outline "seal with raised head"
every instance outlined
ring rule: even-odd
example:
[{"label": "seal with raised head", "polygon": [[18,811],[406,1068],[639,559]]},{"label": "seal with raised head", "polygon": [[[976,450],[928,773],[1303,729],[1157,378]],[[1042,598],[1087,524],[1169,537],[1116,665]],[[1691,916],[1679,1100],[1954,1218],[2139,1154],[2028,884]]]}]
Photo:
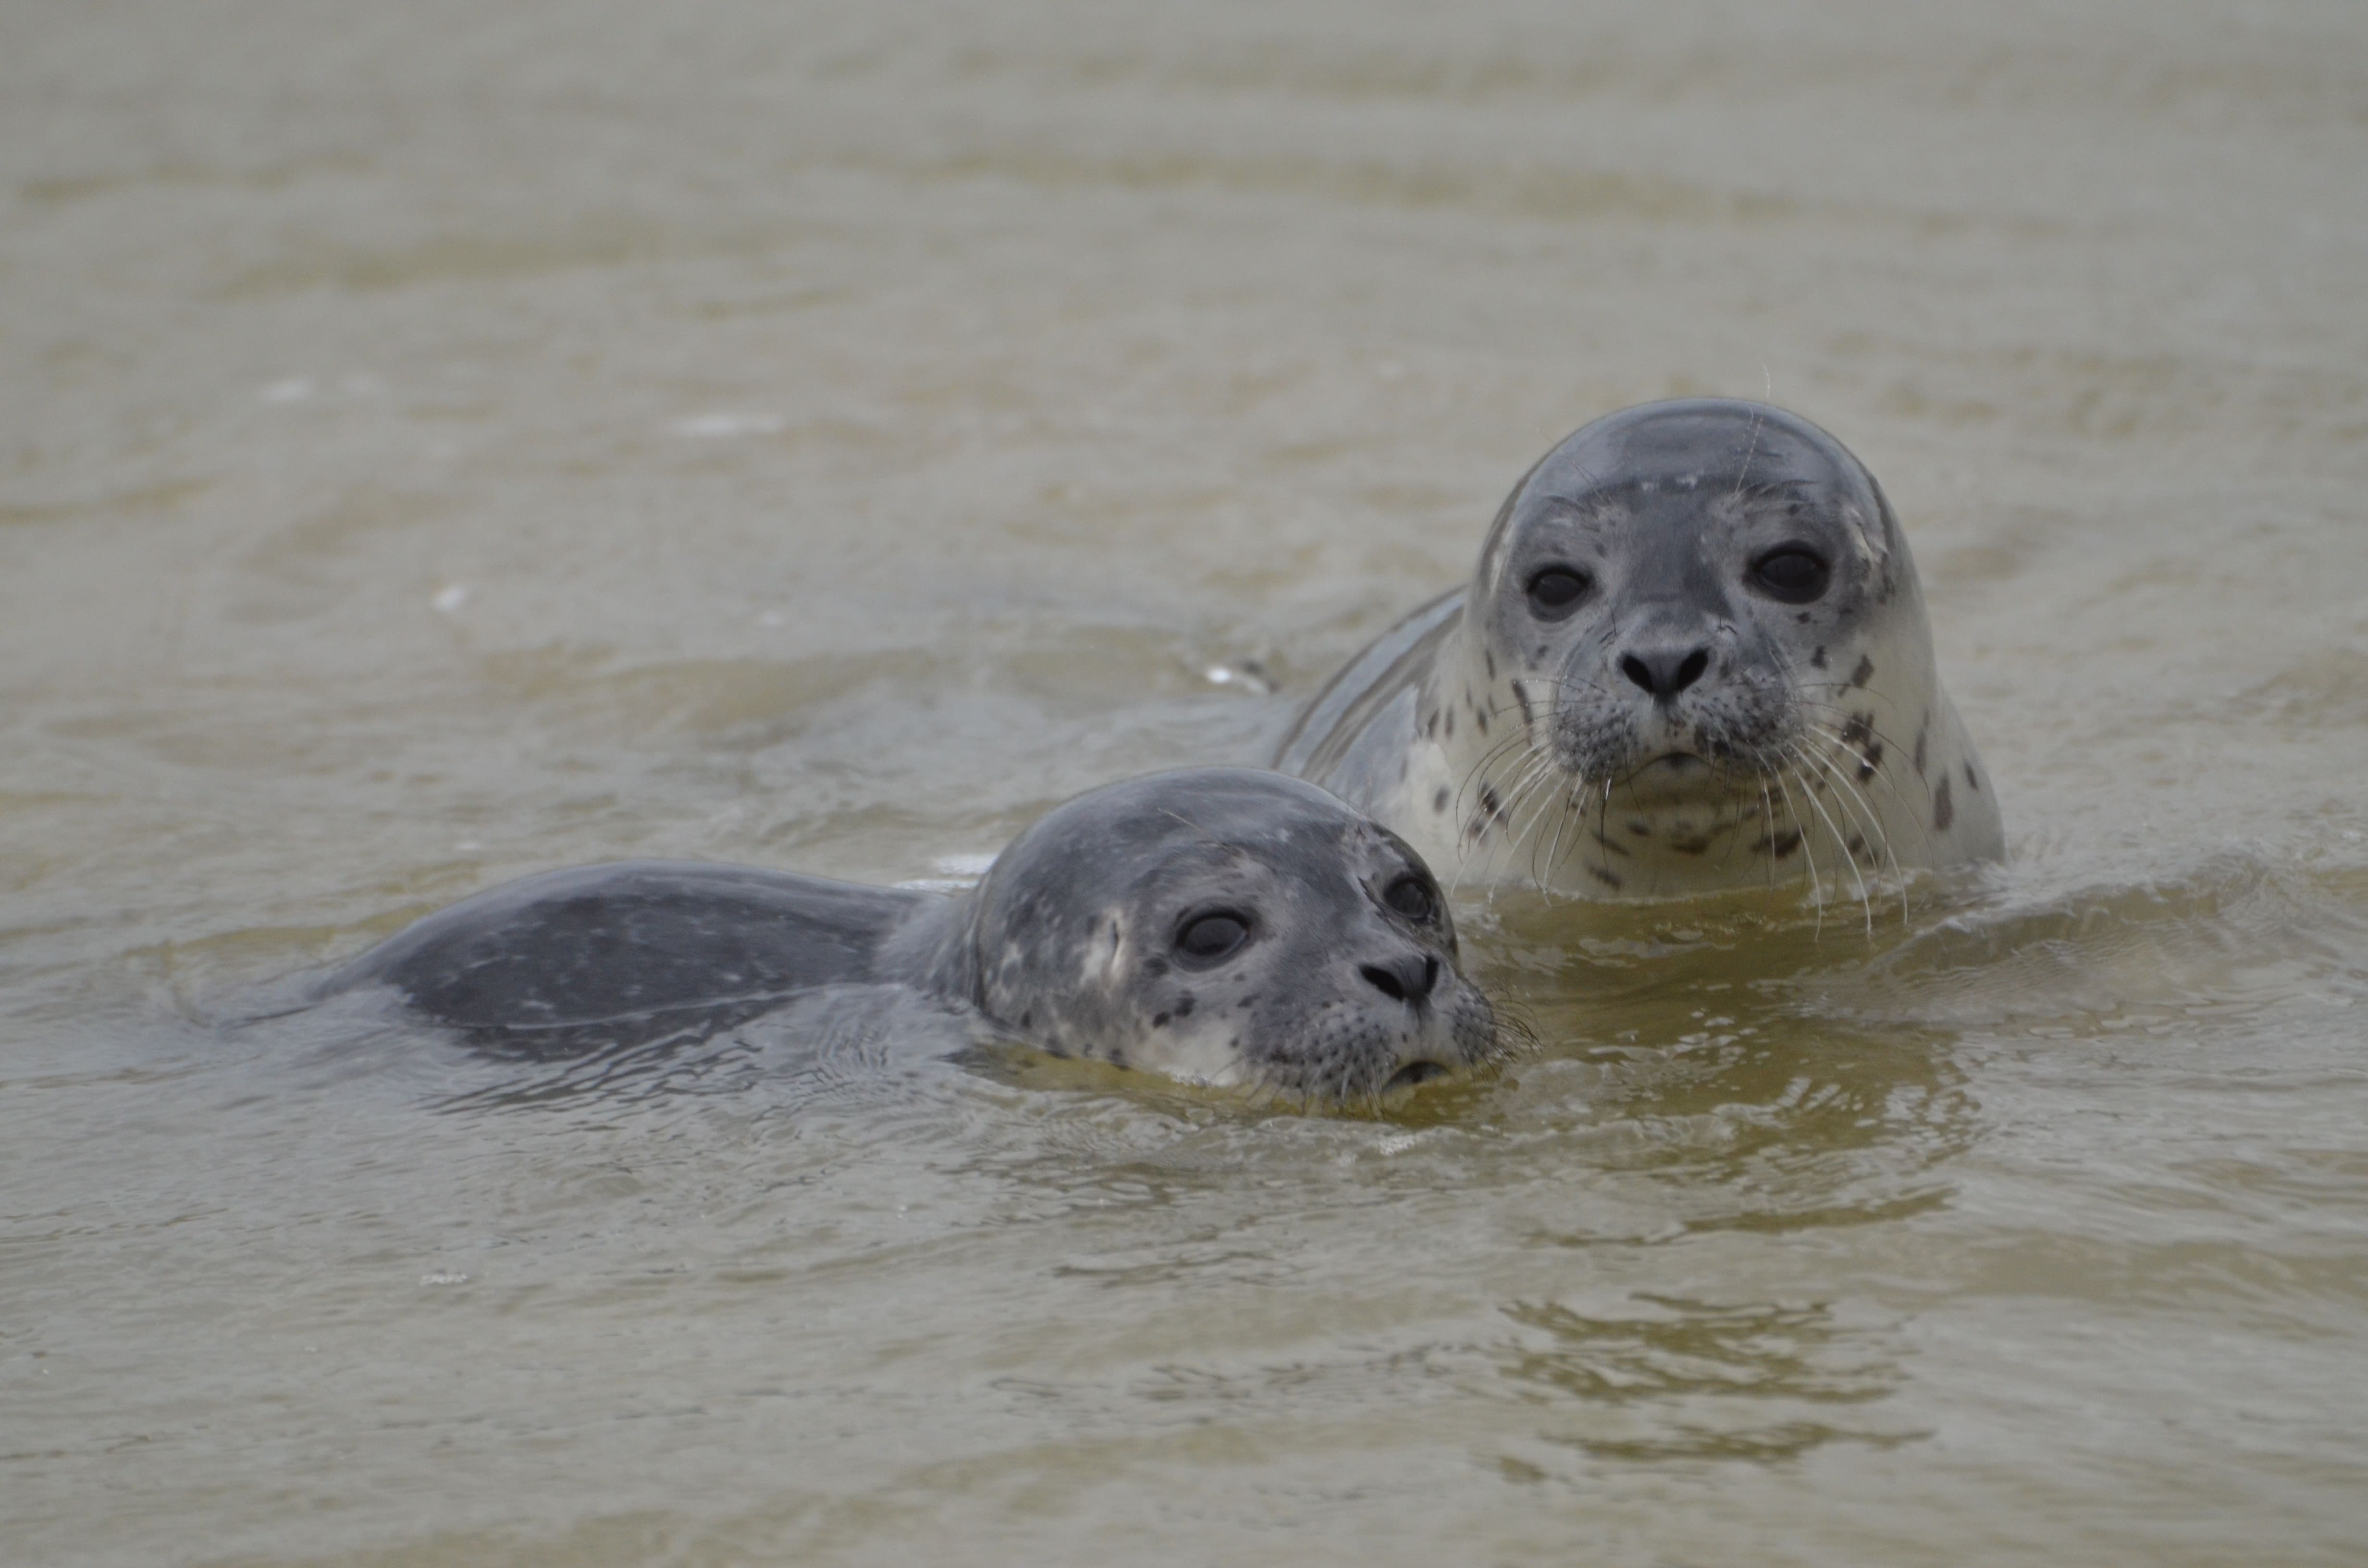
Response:
[{"label": "seal with raised head", "polygon": [[1159,774],[1097,790],[1056,808],[1012,841],[975,888],[958,895],[863,886],[754,868],[664,860],[597,865],[521,879],[424,918],[331,974],[317,995],[390,990],[411,1016],[504,1056],[549,1061],[729,1029],[825,985],[898,984],[984,1017],[996,1031],[1052,1051],[1214,1085],[1269,1088],[1325,1102],[1356,1101],[1481,1062],[1497,1051],[1497,1017],[1482,992],[1460,972],[1452,917],[1427,866],[1402,840],[1312,784],[1256,769],[1195,769]]},{"label": "seal with raised head", "polygon": [[2004,839],[1990,782],[1938,676],[1918,578],[1896,517],[1871,473],[1835,438],[1800,416],[1748,401],[1684,400],[1632,407],[1586,426],[1553,449],[1514,487],[1486,537],[1472,583],[1422,608],[1366,650],[1318,695],[1281,746],[1277,767],[1323,785],[1402,835],[1456,884],[1518,882],[1598,899],[1681,895],[1800,877],[1866,893],[1869,877],[2000,857]]}]

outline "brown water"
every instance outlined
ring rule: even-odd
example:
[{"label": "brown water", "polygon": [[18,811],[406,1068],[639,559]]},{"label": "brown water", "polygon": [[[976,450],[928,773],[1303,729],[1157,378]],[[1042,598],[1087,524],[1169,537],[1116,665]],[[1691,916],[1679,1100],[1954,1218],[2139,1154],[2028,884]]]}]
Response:
[{"label": "brown water", "polygon": [[[12,1562],[2340,1563],[2368,1544],[2368,11],[2355,5],[1406,6],[121,5],[80,0],[0,14],[0,1554]],[[916,1061],[928,1020],[806,1019],[819,1059],[759,1030],[702,1071],[540,1096],[420,1041],[215,1028],[248,991],[507,875],[626,854],[712,856],[880,881],[958,877],[1046,805],[1089,784],[1172,763],[1259,759],[1324,674],[1400,612],[1463,575],[1502,492],[1565,430],[1622,403],[1695,391],[1771,396],[1833,428],[1879,473],[1910,528],[1952,687],[2005,801],[2013,865],[1887,912],[1749,900],[1562,923],[1508,907],[1473,916],[1475,967],[1535,1017],[1537,1055],[1384,1119],[1292,1119],[1107,1074]],[[1278,689],[1208,678],[1258,660]]]}]

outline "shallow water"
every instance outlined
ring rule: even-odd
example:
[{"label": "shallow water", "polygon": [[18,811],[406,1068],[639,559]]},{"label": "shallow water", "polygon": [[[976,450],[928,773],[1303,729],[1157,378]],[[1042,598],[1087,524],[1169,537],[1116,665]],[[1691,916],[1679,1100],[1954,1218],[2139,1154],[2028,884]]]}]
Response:
[{"label": "shallow water", "polygon": [[[2353,5],[1560,6],[762,6],[76,5],[0,17],[0,1540],[10,1562],[2344,1562],[2368,1525],[2368,15]],[[1258,760],[1336,663],[1466,568],[1501,494],[1565,430],[1623,403],[1698,391],[1771,396],[1833,428],[1884,480],[1918,552],[1947,675],[2006,806],[2011,866],[1873,911],[1761,895],[1583,919],[1507,902],[1467,916],[1474,969],[1528,1012],[1541,1046],[1508,1072],[1367,1118],[1298,1118],[1058,1062],[939,1058],[943,1021],[833,999],[666,1070],[554,1085],[352,1028],[216,1028],[253,991],[504,876],[625,854],[710,856],[879,881],[958,879],[1047,804],[1098,781],[1184,761]]]}]

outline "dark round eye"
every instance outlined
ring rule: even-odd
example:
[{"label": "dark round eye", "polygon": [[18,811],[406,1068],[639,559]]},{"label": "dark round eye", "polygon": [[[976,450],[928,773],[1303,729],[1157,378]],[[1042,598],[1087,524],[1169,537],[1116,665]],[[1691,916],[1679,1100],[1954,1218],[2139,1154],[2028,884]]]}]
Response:
[{"label": "dark round eye", "polygon": [[1250,933],[1247,917],[1232,912],[1214,912],[1195,916],[1183,926],[1175,942],[1179,952],[1188,959],[1211,963],[1227,956],[1243,945]]},{"label": "dark round eye", "polygon": [[1591,586],[1591,579],[1587,574],[1566,566],[1555,565],[1542,569],[1529,580],[1526,592],[1533,612],[1543,619],[1558,619],[1571,613]]},{"label": "dark round eye", "polygon": [[1806,603],[1823,596],[1829,583],[1830,570],[1824,558],[1805,547],[1787,544],[1759,558],[1751,566],[1750,576],[1755,586],[1770,597],[1786,603]]},{"label": "dark round eye", "polygon": [[1436,901],[1427,881],[1409,872],[1398,878],[1384,890],[1383,900],[1389,908],[1408,919],[1418,923],[1429,921],[1436,912]]}]

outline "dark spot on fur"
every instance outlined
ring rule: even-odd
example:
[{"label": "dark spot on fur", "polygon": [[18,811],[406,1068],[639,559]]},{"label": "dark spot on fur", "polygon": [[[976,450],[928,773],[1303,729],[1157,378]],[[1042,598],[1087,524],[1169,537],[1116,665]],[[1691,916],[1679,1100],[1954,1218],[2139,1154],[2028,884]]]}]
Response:
[{"label": "dark spot on fur", "polygon": [[1870,656],[1862,654],[1853,671],[1850,680],[1850,686],[1854,688],[1862,687],[1874,673],[1875,667]]},{"label": "dark spot on fur", "polygon": [[1964,777],[1969,787],[1978,793],[1981,788],[1974,769],[1970,764],[1965,764],[1963,769]]},{"label": "dark spot on fur", "polygon": [[1865,842],[1862,835],[1854,834],[1849,841],[1848,847],[1853,858],[1863,855],[1865,851]]},{"label": "dark spot on fur", "polygon": [[1480,791],[1480,799],[1483,810],[1486,816],[1493,818],[1501,818],[1503,812],[1502,797],[1493,785],[1484,784]]},{"label": "dark spot on fur", "polygon": [[1189,1017],[1196,1008],[1196,998],[1192,994],[1187,993],[1180,995],[1173,1006],[1173,1014],[1177,1018]]},{"label": "dark spot on fur", "polygon": [[1475,707],[1474,710],[1474,722],[1481,734],[1486,735],[1488,728],[1486,715]]},{"label": "dark spot on fur", "polygon": [[1933,822],[1936,829],[1945,831],[1950,827],[1954,818],[1950,780],[1944,777],[1933,793]]},{"label": "dark spot on fur", "polygon": [[1128,1058],[1122,1047],[1112,1045],[1108,1048],[1107,1059],[1110,1064],[1124,1069],[1130,1065]]},{"label": "dark spot on fur", "polygon": [[1445,712],[1444,732],[1447,738],[1452,739],[1454,733],[1454,717],[1452,708]]},{"label": "dark spot on fur", "polygon": [[1626,858],[1633,858],[1633,852],[1600,830],[1590,830],[1590,835],[1606,851]]},{"label": "dark spot on fur", "polygon": [[1019,1028],[1025,1029],[1032,1027],[1032,1009],[1024,1011],[1019,1021]]},{"label": "dark spot on fur", "polygon": [[1827,667],[1826,648],[1822,645],[1818,645],[1812,653],[1810,662],[1814,668],[1823,669]]},{"label": "dark spot on fur", "polygon": [[1497,672],[1492,651],[1484,650],[1484,659],[1486,676],[1492,681],[1497,676]]},{"label": "dark spot on fur", "polygon": [[1799,830],[1791,830],[1774,835],[1770,846],[1774,858],[1780,860],[1787,858],[1800,847],[1803,836]]},{"label": "dark spot on fur", "polygon": [[1916,741],[1912,759],[1914,767],[1920,779],[1926,776],[1927,747],[1927,732],[1920,728]]},{"label": "dark spot on fur", "polygon": [[1437,790],[1433,798],[1433,806],[1435,813],[1443,814],[1448,808],[1451,799],[1451,792],[1448,788],[1442,786]]},{"label": "dark spot on fur", "polygon": [[1170,1015],[1165,1011],[1155,1015],[1152,1020],[1152,1025],[1155,1028],[1167,1027],[1170,1019]]},{"label": "dark spot on fur", "polygon": [[1167,973],[1168,966],[1164,959],[1154,956],[1145,960],[1144,966],[1144,971],[1148,974],[1156,976]]},{"label": "dark spot on fur", "polygon": [[1542,665],[1545,661],[1548,652],[1548,645],[1541,644],[1535,648],[1531,656],[1532,665]]},{"label": "dark spot on fur", "polygon": [[1624,883],[1621,878],[1607,869],[1597,867],[1591,867],[1588,869],[1594,878],[1608,887],[1616,891],[1623,887]]},{"label": "dark spot on fur", "polygon": [[1807,624],[1812,619],[1811,613],[1807,611],[1796,612],[1796,622],[1802,624]]},{"label": "dark spot on fur", "polygon": [[1651,831],[1648,824],[1644,821],[1631,821],[1628,824],[1628,829],[1632,835],[1639,836],[1649,836]]},{"label": "dark spot on fur", "polygon": [[1873,713],[1852,713],[1839,735],[1841,744],[1847,746],[1862,747],[1873,741]]},{"label": "dark spot on fur", "polygon": [[1673,836],[1668,842],[1668,847],[1676,852],[1689,856],[1700,856],[1708,850],[1711,841],[1707,836],[1688,835],[1684,836]]},{"label": "dark spot on fur", "polygon": [[1877,769],[1884,755],[1884,748],[1879,741],[1870,744],[1863,755],[1859,778],[1861,782],[1871,779]]}]

